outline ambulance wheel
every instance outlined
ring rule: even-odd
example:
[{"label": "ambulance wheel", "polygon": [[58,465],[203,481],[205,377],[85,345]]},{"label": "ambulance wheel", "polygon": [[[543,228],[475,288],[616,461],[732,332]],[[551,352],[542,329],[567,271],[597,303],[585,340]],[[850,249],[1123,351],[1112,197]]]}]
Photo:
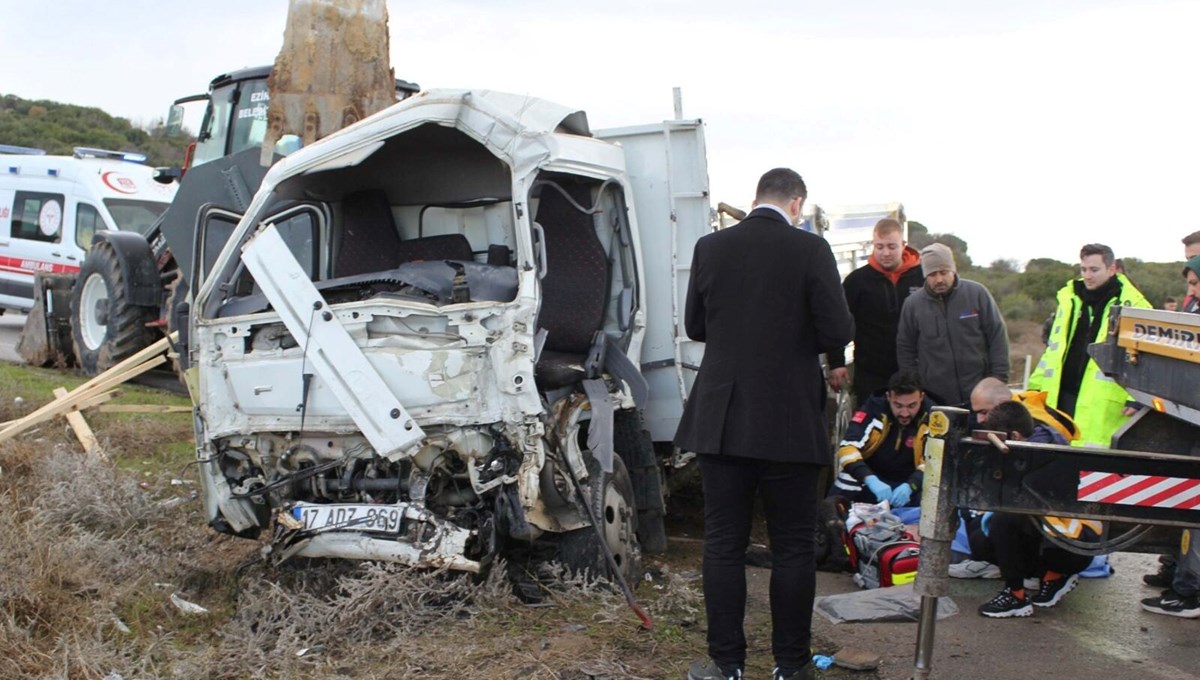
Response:
[{"label": "ambulance wheel", "polygon": [[98,242],[88,253],[82,265],[71,296],[71,326],[76,358],[79,366],[89,375],[99,374],[149,345],[154,336],[146,324],[157,319],[157,310],[131,304],[127,298],[124,273],[113,246],[106,242]]},{"label": "ambulance wheel", "polygon": [[[607,547],[612,553],[619,570],[631,588],[636,588],[642,577],[640,547],[637,538],[637,511],[632,483],[623,461],[614,455],[612,473],[604,473],[597,462],[589,455],[588,460],[589,479],[583,485],[586,499],[601,527]],[[602,577],[612,579],[603,547],[595,529],[589,526],[562,534],[558,544],[558,560],[574,574],[587,573],[591,578]]]}]

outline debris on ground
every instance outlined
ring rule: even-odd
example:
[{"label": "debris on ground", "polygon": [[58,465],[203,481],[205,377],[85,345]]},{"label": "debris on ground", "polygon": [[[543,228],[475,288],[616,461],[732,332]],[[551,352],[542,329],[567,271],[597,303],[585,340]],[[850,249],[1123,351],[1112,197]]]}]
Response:
[{"label": "debris on ground", "polygon": [[176,593],[172,593],[170,597],[171,603],[182,612],[189,615],[201,615],[210,613],[207,608],[183,599]]}]

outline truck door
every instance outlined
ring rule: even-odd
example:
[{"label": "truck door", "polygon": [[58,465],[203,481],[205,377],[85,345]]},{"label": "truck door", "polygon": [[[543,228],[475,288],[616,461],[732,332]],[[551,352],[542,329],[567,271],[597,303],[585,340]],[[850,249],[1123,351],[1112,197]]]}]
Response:
[{"label": "truck door", "polygon": [[673,120],[658,124],[594,131],[593,136],[623,145],[638,225],[640,249],[646,288],[646,330],[641,359],[642,370],[651,388],[644,419],[654,441],[672,440],[703,354],[703,344],[689,340],[684,329],[683,311],[695,241],[711,230],[710,203],[703,125],[699,120]]}]

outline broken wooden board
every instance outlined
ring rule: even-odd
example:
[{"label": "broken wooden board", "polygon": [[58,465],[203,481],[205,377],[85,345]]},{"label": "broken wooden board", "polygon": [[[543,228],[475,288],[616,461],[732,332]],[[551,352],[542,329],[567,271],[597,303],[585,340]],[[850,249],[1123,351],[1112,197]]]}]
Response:
[{"label": "broken wooden board", "polygon": [[[108,457],[94,433],[80,411],[74,410],[66,412],[65,416],[69,424],[88,455],[97,458],[102,461],[107,461]],[[53,392],[57,399],[62,399],[68,396],[68,391],[62,387],[56,387]]]}]

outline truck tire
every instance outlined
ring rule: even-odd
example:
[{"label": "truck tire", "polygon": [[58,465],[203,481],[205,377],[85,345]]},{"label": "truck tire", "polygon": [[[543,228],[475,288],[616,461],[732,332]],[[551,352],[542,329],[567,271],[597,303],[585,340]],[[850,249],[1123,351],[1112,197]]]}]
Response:
[{"label": "truck tire", "polygon": [[[584,491],[593,514],[601,524],[607,545],[612,552],[618,567],[629,586],[634,589],[642,578],[640,548],[637,538],[637,511],[633,488],[628,472],[620,457],[614,456],[612,473],[604,473],[590,454],[587,458],[589,476]],[[591,578],[611,577],[604,549],[594,528],[589,526],[565,533],[559,538],[557,560],[575,574],[588,574]]]},{"label": "truck tire", "polygon": [[106,242],[98,242],[93,247],[82,264],[71,298],[71,325],[76,359],[81,369],[89,375],[97,375],[149,345],[153,340],[153,333],[145,325],[157,318],[157,310],[131,304],[127,298],[124,273],[113,246]]},{"label": "truck tire", "polygon": [[665,505],[661,470],[650,434],[645,427],[642,411],[635,409],[616,412],[615,417],[613,439],[614,449],[623,461],[630,476],[638,511],[637,535],[642,550],[649,554],[664,554],[667,549],[667,539],[665,525]]}]

